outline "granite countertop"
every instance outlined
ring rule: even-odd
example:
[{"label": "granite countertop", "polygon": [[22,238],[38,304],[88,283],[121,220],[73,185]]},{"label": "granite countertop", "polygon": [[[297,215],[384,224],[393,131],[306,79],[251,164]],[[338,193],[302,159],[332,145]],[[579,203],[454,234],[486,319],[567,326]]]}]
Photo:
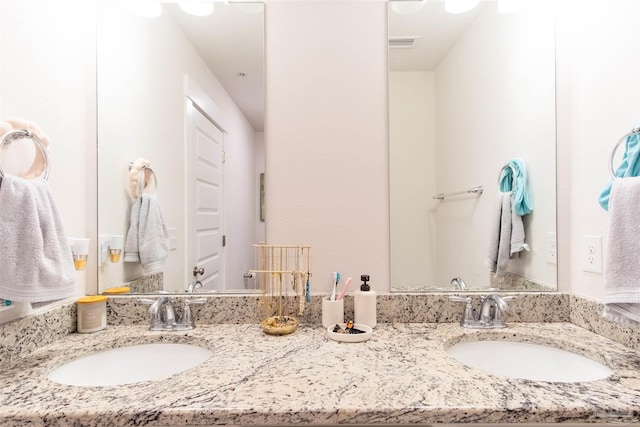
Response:
[{"label": "granite countertop", "polygon": [[[0,426],[117,426],[150,425],[157,426],[227,424],[257,425],[274,424],[383,424],[569,422],[594,422],[618,419],[637,421],[640,415],[640,355],[633,350],[570,323],[514,323],[504,330],[482,331],[465,329],[453,323],[435,324],[379,324],[369,341],[362,343],[340,343],[327,339],[323,328],[317,325],[303,325],[293,334],[286,336],[268,336],[256,325],[202,325],[192,331],[179,333],[150,332],[143,326],[113,326],[94,334],[72,334],[3,366],[0,390]],[[445,348],[457,341],[493,338],[554,344],[603,362],[615,372],[605,380],[579,383],[556,383],[502,378],[463,365],[446,355]],[[164,380],[122,386],[86,387],[59,385],[46,379],[47,372],[74,358],[104,349],[140,343],[155,342],[193,343],[210,349],[215,355],[199,366]]]}]

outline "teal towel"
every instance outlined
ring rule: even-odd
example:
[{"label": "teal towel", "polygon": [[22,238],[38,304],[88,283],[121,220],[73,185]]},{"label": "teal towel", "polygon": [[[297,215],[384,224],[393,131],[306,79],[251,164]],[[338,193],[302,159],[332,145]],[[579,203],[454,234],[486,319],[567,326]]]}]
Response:
[{"label": "teal towel", "polygon": [[[624,178],[640,176],[640,162],[637,161],[640,156],[640,141],[638,133],[633,133],[626,138],[625,145],[625,151],[622,160],[620,164],[614,173],[616,177]],[[613,180],[610,180],[601,193],[599,199],[599,203],[604,210],[608,210],[609,199]]]},{"label": "teal towel", "polygon": [[[533,203],[529,189],[527,172],[525,162],[519,158],[514,158],[509,161],[501,171],[499,182],[500,192],[513,192],[513,210],[520,216],[527,215],[533,211]],[[515,189],[514,186],[514,170],[516,174],[515,179]]]}]

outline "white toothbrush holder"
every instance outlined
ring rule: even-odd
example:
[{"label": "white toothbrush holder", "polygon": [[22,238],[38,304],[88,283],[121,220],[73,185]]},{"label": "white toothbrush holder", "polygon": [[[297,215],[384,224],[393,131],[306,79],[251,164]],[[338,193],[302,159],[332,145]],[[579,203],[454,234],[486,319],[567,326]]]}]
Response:
[{"label": "white toothbrush holder", "polygon": [[333,301],[327,296],[322,299],[322,324],[324,328],[344,323],[344,299],[337,300]]}]

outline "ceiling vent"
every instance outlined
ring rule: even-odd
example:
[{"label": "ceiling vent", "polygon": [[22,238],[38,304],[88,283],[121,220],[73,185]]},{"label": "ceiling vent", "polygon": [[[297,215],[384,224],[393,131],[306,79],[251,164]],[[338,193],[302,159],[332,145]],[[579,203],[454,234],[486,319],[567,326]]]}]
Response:
[{"label": "ceiling vent", "polygon": [[402,36],[398,37],[389,37],[389,48],[414,48],[417,40],[420,36]]}]

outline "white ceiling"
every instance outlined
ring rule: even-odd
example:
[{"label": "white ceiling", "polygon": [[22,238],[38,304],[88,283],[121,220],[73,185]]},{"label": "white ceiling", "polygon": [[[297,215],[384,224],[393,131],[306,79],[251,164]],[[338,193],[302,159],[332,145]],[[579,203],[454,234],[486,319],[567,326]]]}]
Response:
[{"label": "white ceiling", "polygon": [[[246,3],[215,3],[214,13],[206,17],[197,17],[186,14],[175,4],[166,4],[164,9],[174,20],[245,115],[256,131],[263,131],[264,125],[264,9],[262,4],[251,4]],[[255,8],[250,6],[261,6],[258,13],[251,13]],[[245,73],[243,77],[238,73]]]},{"label": "white ceiling", "polygon": [[413,48],[395,48],[389,50],[389,67],[391,71],[433,71],[462,34],[466,28],[483,8],[493,6],[486,2],[482,2],[476,7],[468,12],[460,14],[450,14],[444,11],[444,2],[431,0],[415,12],[406,14],[397,13],[393,11],[393,3],[419,3],[414,1],[406,1],[390,2],[388,11],[389,37],[419,36]]},{"label": "white ceiling", "polygon": [[[186,14],[175,4],[165,4],[164,10],[171,16],[248,119],[256,131],[263,131],[265,102],[264,95],[264,5],[259,13],[247,13],[245,9],[248,4],[216,2],[213,15],[205,17],[197,17]],[[489,2],[484,1],[470,12],[454,15],[445,12],[443,0],[430,0],[417,11],[409,14],[399,14],[393,11],[391,1],[388,10],[389,37],[418,36],[414,48],[389,49],[389,67],[391,71],[429,71],[434,69],[454,44],[460,35],[483,7],[487,7]],[[244,78],[238,75],[244,73]]]}]

